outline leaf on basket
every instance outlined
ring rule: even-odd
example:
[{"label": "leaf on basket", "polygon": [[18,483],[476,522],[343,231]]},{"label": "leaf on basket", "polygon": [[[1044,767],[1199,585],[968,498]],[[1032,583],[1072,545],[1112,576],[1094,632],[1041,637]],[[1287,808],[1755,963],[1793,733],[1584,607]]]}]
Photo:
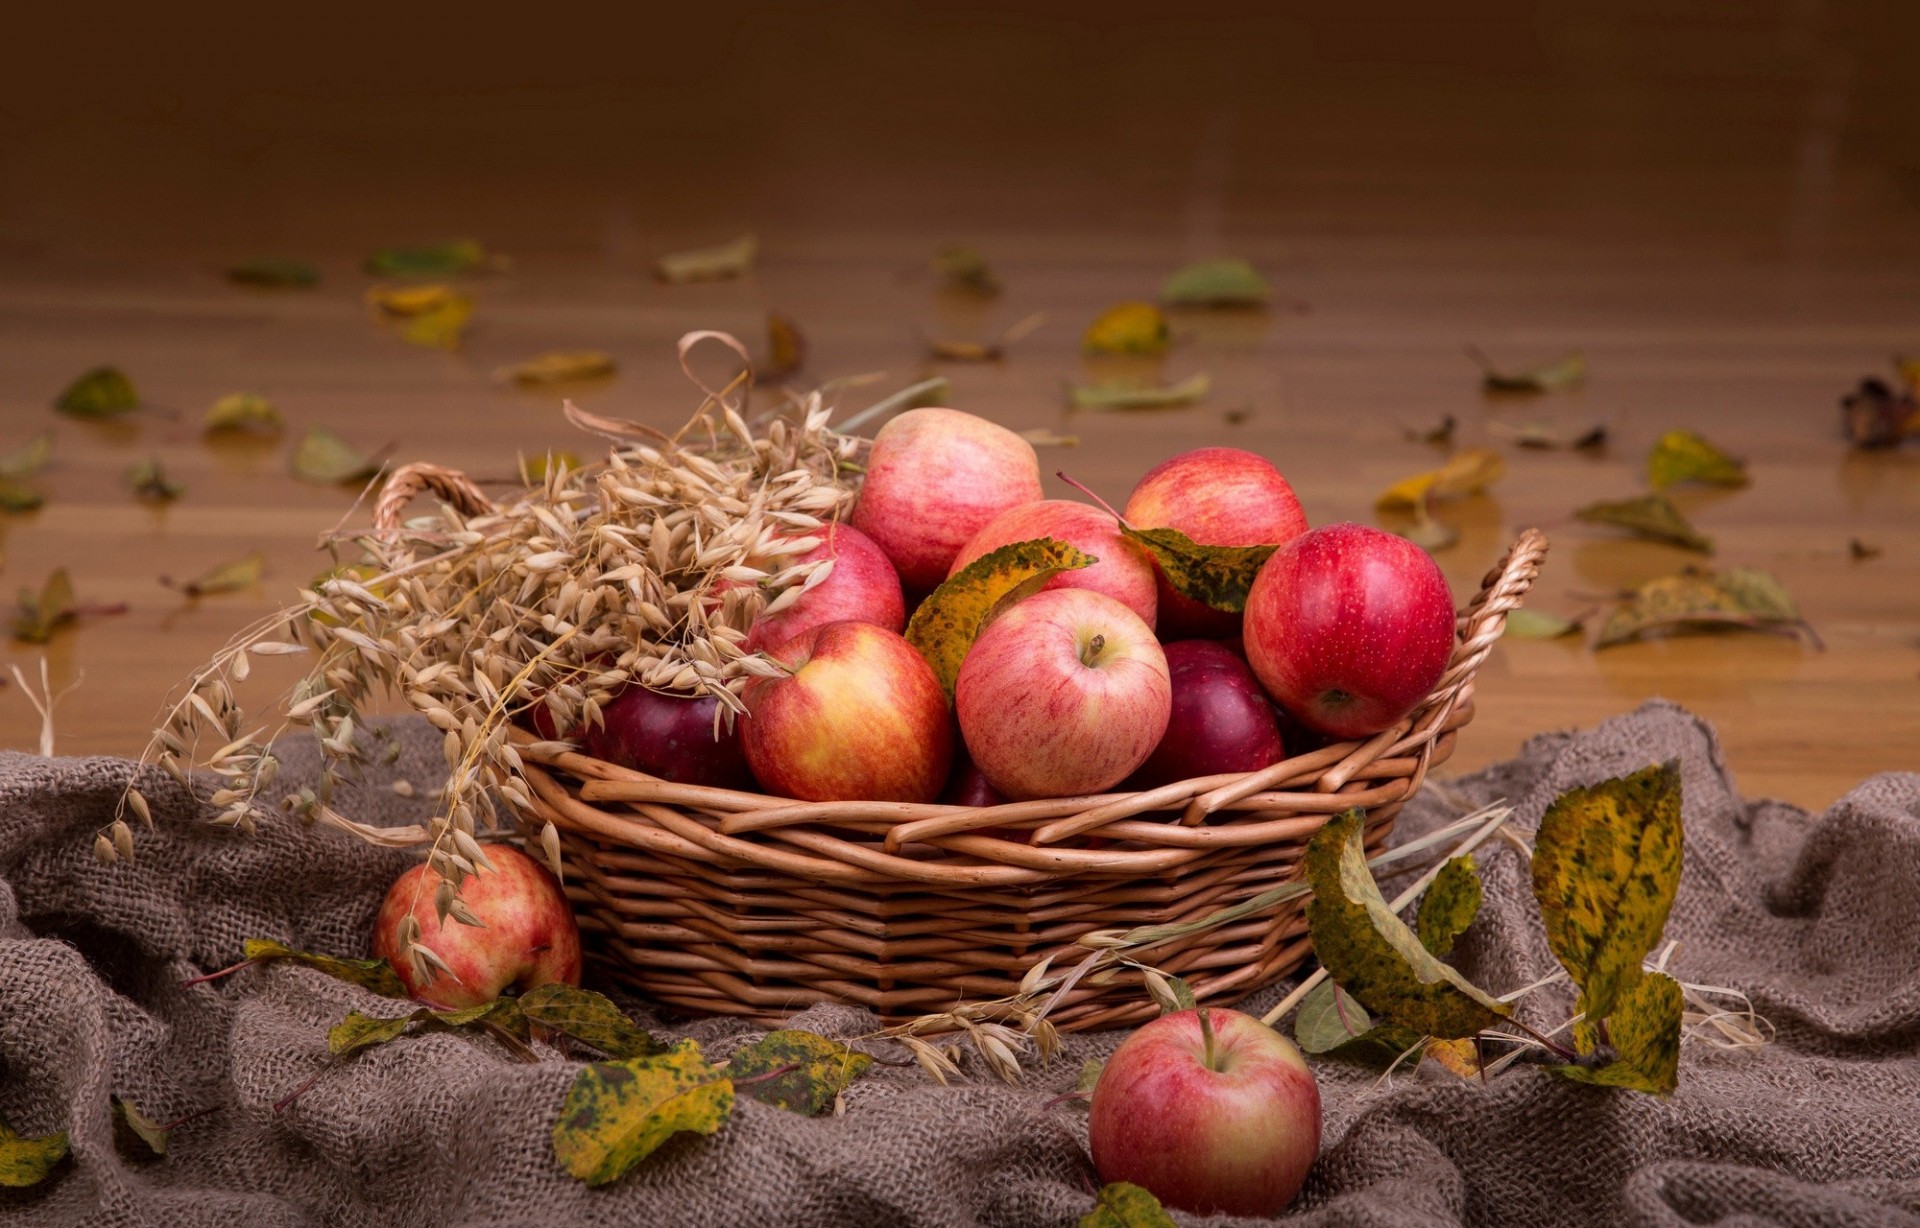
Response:
[{"label": "leaf on basket", "polygon": [[1191,263],[1172,274],[1161,287],[1159,298],[1164,305],[1183,307],[1263,307],[1271,297],[1271,289],[1267,282],[1247,261],[1236,258],[1218,258]]},{"label": "leaf on basket", "polygon": [[127,470],[125,477],[136,498],[151,503],[164,503],[173,501],[186,492],[184,486],[168,478],[157,457],[151,457],[135,464]]},{"label": "leaf on basket", "polygon": [[509,263],[506,257],[488,252],[477,240],[463,239],[428,245],[382,249],[367,259],[364,270],[378,276],[443,276],[504,269]]},{"label": "leaf on basket", "polygon": [[1141,545],[1156,561],[1170,586],[1182,595],[1218,610],[1233,613],[1244,611],[1249,590],[1262,565],[1278,549],[1278,545],[1218,546],[1200,544],[1173,528],[1137,529],[1123,522],[1120,527],[1123,536]]},{"label": "leaf on basket", "polygon": [[194,579],[178,585],[164,576],[160,582],[166,587],[175,588],[185,596],[192,598],[244,590],[258,584],[264,575],[265,559],[263,554],[257,551],[241,559],[214,567]]},{"label": "leaf on basket", "polygon": [[1449,860],[1441,869],[1422,897],[1416,915],[1416,931],[1423,946],[1435,956],[1444,957],[1450,953],[1456,940],[1470,925],[1480,910],[1483,900],[1483,891],[1475,861],[1470,853]]},{"label": "leaf on basket", "polygon": [[289,960],[387,997],[404,999],[408,996],[404,986],[388,963],[381,959],[351,959],[298,951],[282,943],[267,939],[249,938],[244,942],[243,953],[247,961],[264,962],[275,960]]},{"label": "leaf on basket", "polygon": [[616,1059],[644,1057],[666,1051],[666,1047],[649,1033],[635,1025],[615,1003],[600,993],[563,984],[555,983],[537,987],[519,995],[519,1009],[529,1022],[573,1038]]},{"label": "leaf on basket", "polygon": [[660,280],[670,283],[686,283],[723,280],[741,277],[750,271],[757,257],[758,243],[755,234],[747,233],[728,243],[662,255],[656,262],[656,275]]},{"label": "leaf on basket", "polygon": [[1589,372],[1582,352],[1573,351],[1554,361],[1518,371],[1503,372],[1495,368],[1487,357],[1476,349],[1469,349],[1468,354],[1483,368],[1483,390],[1492,393],[1535,393],[1570,390],[1582,386]]},{"label": "leaf on basket", "polygon": [[79,608],[69,575],[64,567],[51,573],[37,594],[31,588],[22,587],[19,592],[19,610],[12,624],[15,639],[29,643],[47,643],[54,633],[78,617]]},{"label": "leaf on basket", "polygon": [[1576,1007],[1587,1019],[1573,1030],[1579,1051],[1591,1053],[1598,1039],[1598,1022],[1609,1016],[1625,991],[1641,978],[1643,961],[1661,935],[1678,886],[1682,860],[1681,783],[1677,759],[1562,794],[1547,809],[1541,821],[1532,858],[1532,881],[1550,946],[1580,992]]},{"label": "leaf on basket", "polygon": [[155,1159],[165,1157],[169,1144],[169,1131],[142,1114],[130,1100],[115,1095],[110,1099],[115,1110],[115,1130],[116,1142],[122,1151],[139,1159]]},{"label": "leaf on basket", "polygon": [[1144,1188],[1124,1182],[1114,1182],[1106,1185],[1099,1191],[1094,1208],[1079,1220],[1078,1228],[1176,1228],[1175,1224],[1155,1196]]},{"label": "leaf on basket", "polygon": [[330,1029],[328,1036],[329,1051],[336,1056],[348,1056],[363,1049],[394,1041],[416,1023],[428,1027],[457,1028],[490,1022],[515,1025],[520,1018],[517,1000],[510,998],[498,998],[462,1009],[444,1010],[423,1007],[400,1017],[384,1018],[370,1016],[352,1010],[342,1022]]},{"label": "leaf on basket", "polygon": [[1199,372],[1173,385],[1154,385],[1131,380],[1106,382],[1089,385],[1074,384],[1069,386],[1069,401],[1075,409],[1138,410],[1176,408],[1192,405],[1203,399],[1210,389],[1211,381],[1207,373]]},{"label": "leaf on basket", "polygon": [[963,658],[982,629],[1004,608],[1042,589],[1058,572],[1088,567],[1098,560],[1054,538],[1040,538],[1006,545],[975,560],[938,586],[915,612],[906,629],[906,638],[927,660],[950,696]]},{"label": "leaf on basket", "polygon": [[1002,283],[979,250],[967,244],[949,243],[939,248],[932,257],[931,268],[951,287],[985,295],[997,295],[1002,288]]},{"label": "leaf on basket", "polygon": [[667,1053],[620,1062],[591,1064],[580,1071],[570,1088],[552,1132],[556,1160],[574,1176],[592,1186],[615,1180],[678,1132],[715,1133],[731,1115],[735,1101],[732,1081],[709,1064],[694,1041],[684,1040]]},{"label": "leaf on basket", "polygon": [[735,1052],[727,1064],[727,1073],[738,1092],[773,1106],[813,1116],[831,1112],[840,1093],[872,1066],[872,1059],[828,1038],[800,1030],[778,1030]]},{"label": "leaf on basket", "polygon": [[43,431],[25,443],[0,455],[0,478],[15,479],[30,476],[45,466],[52,457],[54,438],[52,431]]},{"label": "leaf on basket", "polygon": [[1684,991],[1679,983],[1665,974],[1647,971],[1620,994],[1607,1020],[1607,1039],[1617,1057],[1596,1066],[1565,1065],[1553,1067],[1557,1073],[1577,1081],[1642,1091],[1665,1096],[1676,1088],[1684,1009]]},{"label": "leaf on basket", "polygon": [[310,428],[295,449],[291,463],[294,475],[311,482],[341,484],[363,482],[379,471],[379,465],[374,459],[360,452],[328,429],[316,426]]},{"label": "leaf on basket", "polygon": [[1156,355],[1166,352],[1171,338],[1166,315],[1154,304],[1143,302],[1127,302],[1110,307],[1094,319],[1083,336],[1082,349],[1090,353],[1140,355]]},{"label": "leaf on basket", "polygon": [[1729,456],[1696,432],[1685,430],[1671,430],[1662,435],[1649,453],[1647,467],[1649,481],[1657,490],[1684,483],[1737,487],[1748,485],[1749,479],[1744,461]]},{"label": "leaf on basket", "polygon": [[1771,574],[1754,568],[1734,568],[1721,572],[1692,569],[1644,583],[1609,615],[1594,643],[1596,649],[1630,641],[1654,630],[1692,632],[1730,627],[1766,630],[1787,629],[1811,634],[1790,595]]},{"label": "leaf on basket", "polygon": [[1663,494],[1652,494],[1618,502],[1602,501],[1593,503],[1574,511],[1575,518],[1587,522],[1622,528],[1642,538],[1664,542],[1703,553],[1713,553],[1713,542],[1690,524],[1674,504]]},{"label": "leaf on basket", "polygon": [[270,257],[244,261],[231,266],[226,271],[227,280],[236,284],[262,288],[310,288],[318,284],[321,276],[317,267],[304,261]]},{"label": "leaf on basket", "polygon": [[35,1185],[45,1179],[69,1152],[68,1134],[64,1131],[32,1138],[19,1136],[4,1120],[0,1118],[0,1187],[23,1188]]},{"label": "leaf on basket", "polygon": [[54,406],[61,412],[74,417],[97,420],[116,417],[139,407],[139,397],[129,378],[115,367],[101,366],[84,373],[60,395]]},{"label": "leaf on basket", "polygon": [[616,373],[617,365],[612,356],[597,350],[547,352],[522,362],[497,368],[491,375],[496,382],[519,384],[530,387],[606,378]]},{"label": "leaf on basket", "polygon": [[230,432],[247,431],[274,435],[283,429],[283,420],[277,408],[264,397],[250,393],[234,393],[220,398],[210,407],[203,420],[203,430],[207,432]]},{"label": "leaf on basket", "polygon": [[1511,1009],[1484,992],[1427,951],[1382,896],[1365,859],[1363,818],[1359,810],[1350,810],[1328,821],[1311,839],[1305,857],[1305,873],[1313,892],[1307,913],[1314,950],[1333,979],[1370,1011],[1422,1035],[1445,1039],[1474,1035],[1509,1014]]},{"label": "leaf on basket", "polygon": [[1508,612],[1502,635],[1522,639],[1556,639],[1578,632],[1584,624],[1584,618],[1568,618],[1524,607]]},{"label": "leaf on basket", "polygon": [[1491,449],[1466,449],[1456,454],[1439,468],[1410,476],[1395,483],[1380,495],[1376,502],[1377,510],[1420,512],[1436,500],[1480,494],[1505,474],[1505,458]]}]

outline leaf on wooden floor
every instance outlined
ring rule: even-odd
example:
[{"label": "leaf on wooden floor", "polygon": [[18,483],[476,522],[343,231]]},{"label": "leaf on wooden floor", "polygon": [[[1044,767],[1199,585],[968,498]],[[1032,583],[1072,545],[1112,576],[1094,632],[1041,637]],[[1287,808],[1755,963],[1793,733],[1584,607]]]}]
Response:
[{"label": "leaf on wooden floor", "polygon": [[1409,442],[1440,446],[1450,445],[1455,437],[1457,426],[1457,419],[1449,413],[1437,426],[1424,428],[1414,427],[1402,427],[1403,434]]},{"label": "leaf on wooden floor", "polygon": [[1768,630],[1785,630],[1804,635],[1818,643],[1791,597],[1772,575],[1754,568],[1735,568],[1719,573],[1695,568],[1649,581],[1633,591],[1606,619],[1593,646],[1597,649],[1633,640],[1654,631],[1688,633],[1729,627]]},{"label": "leaf on wooden floor", "polygon": [[116,1094],[110,1098],[115,1112],[115,1141],[123,1152],[141,1160],[151,1160],[166,1157],[169,1145],[169,1131],[142,1114],[131,1101]]},{"label": "leaf on wooden floor", "polygon": [[1459,529],[1431,514],[1430,503],[1424,502],[1416,508],[1412,521],[1392,530],[1398,535],[1403,537],[1431,553],[1447,549],[1457,545],[1460,539]]},{"label": "leaf on wooden floor", "polygon": [[474,309],[472,300],[463,295],[455,295],[443,304],[405,320],[400,331],[403,339],[412,345],[445,350],[457,350],[462,343]]},{"label": "leaf on wooden floor", "polygon": [[975,362],[999,361],[1005,357],[1008,347],[1032,333],[1046,321],[1046,313],[1040,312],[1030,315],[1010,326],[994,339],[987,341],[953,340],[926,338],[929,356],[937,360]]},{"label": "leaf on wooden floor", "polygon": [[229,267],[226,272],[227,279],[236,284],[259,288],[298,289],[313,288],[321,279],[318,268],[310,263],[292,259],[267,257],[240,262]]},{"label": "leaf on wooden floor", "polygon": [[159,582],[164,586],[175,589],[190,598],[194,598],[244,590],[257,585],[262,579],[265,569],[265,556],[258,551],[244,558],[214,567],[192,580],[178,584],[163,576]]},{"label": "leaf on wooden floor", "polygon": [[1662,435],[1649,453],[1647,467],[1649,482],[1658,490],[1684,483],[1737,487],[1745,486],[1750,481],[1744,461],[1731,457],[1697,433],[1677,428]]},{"label": "leaf on wooden floor", "polygon": [[1376,501],[1376,509],[1383,511],[1408,511],[1417,514],[1434,500],[1462,497],[1481,493],[1505,474],[1506,460],[1496,451],[1476,448],[1462,450],[1438,468],[1402,479],[1383,492]]},{"label": "leaf on wooden floor", "polygon": [[1536,422],[1515,426],[1497,421],[1489,421],[1487,425],[1491,432],[1523,448],[1539,450],[1595,450],[1605,447],[1609,437],[1607,426],[1601,422],[1586,427],[1559,428]]},{"label": "leaf on wooden floor", "polygon": [[431,284],[400,286],[378,286],[370,288],[365,295],[368,305],[380,316],[393,319],[409,319],[440,309],[464,296],[446,284]]},{"label": "leaf on wooden floor", "polygon": [[54,405],[59,411],[73,417],[95,420],[114,418],[133,410],[141,403],[131,380],[122,372],[113,366],[101,366],[88,371],[73,382],[60,396]]},{"label": "leaf on wooden floor", "polygon": [[632,1022],[612,1000],[597,992],[563,984],[556,983],[533,988],[519,996],[520,1010],[527,1020],[550,1031],[564,1034],[616,1059],[645,1057],[666,1051],[666,1046]]},{"label": "leaf on wooden floor", "polygon": [[617,373],[617,363],[605,352],[594,350],[550,351],[521,362],[498,367],[490,375],[495,382],[514,383],[530,387],[602,379]]},{"label": "leaf on wooden floor", "polygon": [[1849,540],[1848,551],[1849,557],[1855,561],[1862,561],[1880,557],[1884,552],[1883,548],[1865,542],[1857,537]]},{"label": "leaf on wooden floor", "polygon": [[0,512],[19,513],[34,510],[44,504],[44,496],[36,489],[10,477],[0,477]]},{"label": "leaf on wooden floor", "polygon": [[1622,528],[1644,539],[1663,542],[1710,555],[1714,548],[1712,540],[1693,527],[1675,505],[1665,495],[1653,494],[1622,501],[1599,501],[1575,510],[1574,517],[1582,521]]},{"label": "leaf on wooden floor", "polygon": [[1079,435],[1062,434],[1050,428],[1040,427],[1029,429],[1019,432],[1020,436],[1035,448],[1052,447],[1077,447],[1080,443]]},{"label": "leaf on wooden floor", "polygon": [[1159,297],[1163,305],[1181,307],[1230,307],[1247,308],[1264,306],[1271,297],[1271,288],[1264,278],[1245,260],[1236,258],[1220,258],[1198,261],[1187,265],[1172,274],[1162,285]]},{"label": "leaf on wooden floor", "polygon": [[489,252],[477,240],[461,239],[428,245],[396,247],[378,251],[365,262],[366,272],[379,276],[429,277],[504,270],[510,264],[505,256]]},{"label": "leaf on wooden floor", "polygon": [[973,246],[962,243],[947,243],[938,248],[931,259],[932,270],[950,287],[988,296],[996,295],[1002,290],[1002,282],[981,252]]},{"label": "leaf on wooden floor", "polygon": [[1444,957],[1450,953],[1456,940],[1471,924],[1478,914],[1483,901],[1483,891],[1475,861],[1470,853],[1449,859],[1424,893],[1417,910],[1415,928],[1422,945],[1435,956]]},{"label": "leaf on wooden floor", "polygon": [[1578,632],[1584,624],[1584,618],[1568,618],[1525,607],[1508,612],[1502,635],[1520,639],[1556,639]]},{"label": "leaf on wooden floor", "polygon": [[733,1112],[735,1094],[732,1081],[709,1064],[694,1041],[684,1040],[667,1053],[619,1062],[591,1064],[580,1071],[568,1092],[552,1132],[555,1157],[568,1172],[589,1185],[602,1185],[617,1179],[677,1133],[714,1134]]},{"label": "leaf on wooden floor", "polygon": [[735,1052],[725,1067],[738,1092],[776,1107],[814,1116],[831,1112],[840,1093],[872,1066],[872,1059],[830,1039],[805,1031],[777,1030]]},{"label": "leaf on wooden floor", "polygon": [[1495,393],[1535,393],[1572,390],[1584,384],[1588,373],[1587,363],[1581,351],[1573,351],[1553,361],[1517,371],[1501,371],[1477,348],[1469,347],[1468,354],[1482,369],[1484,391]]},{"label": "leaf on wooden floor", "polygon": [[761,383],[770,385],[779,384],[801,371],[806,359],[807,347],[804,336],[791,318],[777,311],[768,311],[767,316],[768,347],[766,358],[754,367],[754,377]]},{"label": "leaf on wooden floor", "polygon": [[185,493],[185,487],[169,479],[157,457],[151,457],[135,464],[127,470],[125,477],[136,498],[149,503],[165,503],[173,501]]},{"label": "leaf on wooden floor", "polygon": [[1147,410],[1185,407],[1203,400],[1211,388],[1210,375],[1201,371],[1173,385],[1155,385],[1134,381],[1110,381],[1089,385],[1069,385],[1069,401],[1075,408],[1109,410]]},{"label": "leaf on wooden floor", "polygon": [[1054,538],[1040,538],[1005,545],[971,562],[938,586],[916,610],[906,628],[905,637],[927,660],[950,697],[963,659],[980,632],[1001,610],[1038,591],[1060,571],[1089,567],[1098,560]]},{"label": "leaf on wooden floor", "polygon": [[16,640],[28,643],[48,643],[57,631],[75,620],[79,612],[76,596],[67,569],[59,568],[51,573],[38,592],[23,586],[19,591],[19,609],[13,621],[13,633]]},{"label": "leaf on wooden floor", "polygon": [[1151,303],[1135,301],[1118,304],[1105,310],[1090,324],[1083,337],[1082,348],[1089,354],[1156,355],[1164,353],[1169,347],[1171,335],[1167,318],[1160,308]]},{"label": "leaf on wooden floor", "polygon": [[1920,437],[1920,396],[1916,396],[1916,384],[1920,382],[1920,376],[1911,370],[1914,360],[1903,360],[1900,365],[1905,376],[1904,387],[1896,387],[1877,377],[1864,378],[1855,389],[1841,399],[1843,432],[1855,447],[1871,450],[1895,447],[1905,439]]},{"label": "leaf on wooden floor", "polygon": [[758,239],[753,233],[746,233],[729,242],[714,246],[671,253],[659,257],[655,265],[656,276],[662,281],[677,284],[725,280],[743,277],[753,268],[758,252]]},{"label": "leaf on wooden floor", "polygon": [[1120,526],[1123,536],[1141,545],[1155,560],[1171,587],[1182,595],[1217,610],[1232,613],[1243,612],[1253,579],[1279,545],[1221,546],[1200,544],[1174,528],[1137,529],[1123,521]]},{"label": "leaf on wooden floor", "polygon": [[1303,862],[1313,895],[1306,911],[1314,949],[1334,981],[1372,1013],[1423,1036],[1447,1039],[1471,1036],[1507,1017],[1511,1009],[1478,988],[1429,952],[1383,898],[1366,862],[1363,816],[1352,809],[1328,821],[1311,839]]},{"label": "leaf on wooden floor", "polygon": [[222,397],[211,406],[203,420],[203,430],[207,432],[256,432],[262,434],[276,434],[283,429],[284,422],[277,408],[263,396],[251,393],[234,393]]},{"label": "leaf on wooden floor", "polygon": [[249,962],[291,961],[390,998],[406,998],[407,994],[404,986],[389,964],[383,959],[352,959],[300,951],[274,940],[250,938],[244,941],[243,956]]},{"label": "leaf on wooden floor", "polygon": [[30,476],[46,466],[52,457],[54,438],[52,431],[43,431],[26,442],[10,450],[0,454],[0,478],[16,479]]},{"label": "leaf on wooden floor", "polygon": [[38,1184],[47,1178],[69,1152],[68,1134],[63,1131],[35,1137],[22,1137],[4,1119],[0,1119],[0,1188],[27,1188]]},{"label": "leaf on wooden floor", "polygon": [[315,426],[310,428],[295,449],[291,462],[292,472],[302,479],[319,483],[341,484],[363,482],[378,472],[380,466],[374,459],[358,451],[327,428]]}]

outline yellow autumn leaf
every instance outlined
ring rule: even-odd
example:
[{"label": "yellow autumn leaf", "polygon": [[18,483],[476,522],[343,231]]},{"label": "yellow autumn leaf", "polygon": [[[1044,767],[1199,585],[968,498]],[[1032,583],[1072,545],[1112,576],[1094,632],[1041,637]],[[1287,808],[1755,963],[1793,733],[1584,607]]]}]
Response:
[{"label": "yellow autumn leaf", "polygon": [[683,1040],[669,1052],[648,1057],[587,1065],[574,1079],[552,1131],[555,1157],[570,1174],[590,1185],[601,1185],[616,1179],[674,1135],[686,1131],[712,1135],[732,1114],[735,1096],[732,1081],[708,1063],[694,1040]]},{"label": "yellow autumn leaf", "polygon": [[408,319],[402,328],[401,335],[409,343],[428,348],[454,350],[459,348],[473,311],[473,301],[462,295],[456,295],[442,305]]},{"label": "yellow autumn leaf", "polygon": [[1749,481],[1745,461],[1730,456],[1700,435],[1689,430],[1671,430],[1662,435],[1649,454],[1647,465],[1649,481],[1657,489],[1689,482],[1711,485],[1735,487],[1745,486]]},{"label": "yellow autumn leaf", "polygon": [[497,368],[491,377],[496,381],[517,383],[527,387],[604,378],[617,372],[617,364],[611,356],[599,350],[549,351],[526,361]]},{"label": "yellow autumn leaf", "polygon": [[1000,610],[1038,591],[1060,571],[1089,567],[1098,560],[1053,537],[1011,543],[976,559],[937,587],[915,612],[906,629],[906,637],[928,662],[950,697],[963,659],[981,630]]},{"label": "yellow autumn leaf", "polygon": [[1280,546],[1273,544],[1246,546],[1220,546],[1197,543],[1175,528],[1138,529],[1122,521],[1120,528],[1123,536],[1141,545],[1154,559],[1170,586],[1183,596],[1222,612],[1237,613],[1244,611],[1251,586],[1259,570]]},{"label": "yellow autumn leaf", "polygon": [[1164,353],[1168,347],[1170,336],[1167,318],[1157,306],[1146,302],[1126,302],[1107,309],[1092,322],[1083,338],[1083,349],[1091,353],[1154,355]]},{"label": "yellow autumn leaf", "polygon": [[1500,453],[1487,449],[1466,449],[1456,454],[1439,468],[1411,476],[1393,484],[1376,501],[1377,510],[1417,511],[1433,500],[1461,497],[1481,493],[1505,474],[1505,459]]},{"label": "yellow autumn leaf", "polygon": [[366,300],[370,306],[383,315],[395,318],[413,318],[441,308],[463,296],[445,284],[424,284],[426,285],[396,287],[376,286],[366,291]]},{"label": "yellow autumn leaf", "polygon": [[727,1073],[741,1093],[776,1107],[815,1116],[830,1112],[840,1092],[872,1066],[872,1058],[825,1037],[802,1030],[777,1030],[735,1052],[727,1064]]}]

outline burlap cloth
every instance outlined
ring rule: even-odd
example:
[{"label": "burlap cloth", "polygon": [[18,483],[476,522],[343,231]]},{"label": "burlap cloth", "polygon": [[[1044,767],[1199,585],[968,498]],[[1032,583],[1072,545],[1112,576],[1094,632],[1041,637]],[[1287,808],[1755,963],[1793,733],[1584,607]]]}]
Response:
[{"label": "burlap cloth", "polygon": [[[0,1192],[0,1225],[276,1226],[281,1225],[986,1225],[1071,1226],[1092,1204],[1083,1108],[1051,1101],[1117,1034],[1072,1038],[1068,1057],[1014,1090],[981,1073],[943,1090],[913,1069],[878,1069],[848,1092],[844,1117],[808,1119],[744,1099],[718,1136],[677,1139],[612,1186],[589,1190],[557,1168],[548,1136],[576,1063],[519,1064],[488,1038],[420,1035],[336,1063],[326,1055],[325,1030],[352,1008],[391,1011],[394,1004],[297,966],[267,966],[189,989],[181,981],[232,962],[250,935],[332,953],[363,954],[378,899],[407,859],[290,822],[267,822],[253,839],[204,825],[163,776],[148,780],[158,831],[142,834],[138,866],[101,867],[89,851],[130,764],[0,754],[0,1114],[27,1135],[69,1129],[74,1157],[41,1188]],[[1672,705],[1654,704],[1585,733],[1540,736],[1517,758],[1409,806],[1400,829],[1417,833],[1450,816],[1449,803],[1510,798],[1529,828],[1556,793],[1676,755],[1683,761],[1687,844],[1684,880],[1669,927],[1681,979],[1745,989],[1779,1035],[1758,1053],[1685,1046],[1678,1094],[1668,1100],[1578,1086],[1525,1067],[1481,1085],[1428,1068],[1391,1082],[1334,1061],[1317,1062],[1327,1108],[1324,1151],[1294,1214],[1312,1225],[1920,1225],[1920,775],[1875,776],[1818,818],[1781,803],[1739,799],[1710,727]],[[1551,968],[1518,851],[1495,843],[1482,854],[1487,906],[1460,948],[1460,963],[1479,983],[1504,991]],[[428,789],[439,773],[440,736],[423,724],[396,726],[407,753],[347,799],[356,817],[416,819],[423,806],[385,787],[396,776]],[[117,1092],[159,1122],[215,1107],[176,1131],[165,1160],[132,1162],[115,1149],[110,1095]],[[665,1023],[630,1001],[644,1024],[698,1037],[716,1059],[752,1034],[733,1022]],[[861,1010],[816,1007],[795,1023],[832,1036],[856,1036],[874,1025]],[[322,1076],[284,1112],[271,1106],[318,1071]],[[312,755],[294,748],[286,776],[312,770]],[[1538,1002],[1541,1017],[1565,1018],[1565,998]]]}]

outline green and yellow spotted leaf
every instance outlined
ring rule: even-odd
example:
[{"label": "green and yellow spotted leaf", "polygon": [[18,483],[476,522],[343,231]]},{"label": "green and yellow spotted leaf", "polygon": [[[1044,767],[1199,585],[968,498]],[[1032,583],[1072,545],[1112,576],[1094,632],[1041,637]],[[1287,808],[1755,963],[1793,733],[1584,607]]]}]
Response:
[{"label": "green and yellow spotted leaf", "polygon": [[1607,1036],[1618,1057],[1595,1068],[1571,1065],[1555,1067],[1558,1073],[1577,1081],[1667,1095],[1676,1088],[1685,994],[1677,981],[1661,973],[1644,973],[1619,996],[1607,1021]]},{"label": "green and yellow spotted leaf", "polygon": [[929,663],[947,694],[951,697],[962,661],[975,639],[993,617],[1013,603],[1040,591],[1058,572],[1088,567],[1099,560],[1056,538],[1039,538],[1005,545],[973,561],[939,585],[916,610],[904,635]]},{"label": "green and yellow spotted leaf", "polygon": [[830,1112],[840,1092],[872,1066],[872,1059],[826,1037],[799,1030],[777,1030],[736,1052],[727,1064],[727,1072],[739,1092],[776,1107],[812,1116]]},{"label": "green and yellow spotted leaf", "polygon": [[243,954],[248,961],[263,962],[274,960],[287,960],[315,969],[335,978],[360,986],[383,996],[402,999],[408,996],[404,986],[389,964],[384,959],[351,959],[299,951],[274,940],[251,938],[244,941]]},{"label": "green and yellow spotted leaf", "polygon": [[1137,529],[1122,522],[1121,534],[1141,545],[1151,554],[1169,583],[1179,594],[1218,610],[1231,613],[1243,612],[1255,576],[1279,546],[1275,544],[1247,546],[1216,546],[1197,543],[1179,530],[1171,528]]},{"label": "green and yellow spotted leaf", "polygon": [[555,1032],[563,1033],[616,1059],[645,1057],[664,1052],[666,1047],[650,1034],[633,1023],[613,1001],[596,992],[558,983],[533,988],[519,997],[519,1008],[528,1021]]},{"label": "green and yellow spotted leaf", "polygon": [[1750,480],[1743,460],[1733,458],[1695,432],[1677,429],[1667,432],[1660,437],[1649,454],[1647,468],[1650,483],[1657,490],[1688,482],[1710,485],[1734,487],[1746,486]]},{"label": "green and yellow spotted leaf", "polygon": [[0,1187],[21,1188],[35,1185],[46,1178],[68,1153],[68,1135],[64,1131],[43,1136],[28,1138],[17,1134],[4,1120],[0,1120]]},{"label": "green and yellow spotted leaf", "polygon": [[1175,1228],[1174,1222],[1153,1194],[1141,1187],[1124,1182],[1113,1182],[1099,1190],[1094,1208],[1079,1221],[1078,1228]]},{"label": "green and yellow spotted leaf", "polygon": [[556,1160],[572,1175],[590,1185],[602,1185],[619,1177],[679,1132],[715,1133],[731,1115],[735,1097],[732,1081],[708,1063],[695,1042],[685,1039],[668,1052],[649,1057],[589,1065],[580,1071],[569,1091],[552,1132]]},{"label": "green and yellow spotted leaf", "polygon": [[1416,930],[1422,944],[1434,955],[1443,957],[1450,953],[1456,940],[1474,920],[1483,902],[1483,892],[1475,861],[1470,853],[1449,860],[1441,869],[1423,896],[1416,914]]}]

